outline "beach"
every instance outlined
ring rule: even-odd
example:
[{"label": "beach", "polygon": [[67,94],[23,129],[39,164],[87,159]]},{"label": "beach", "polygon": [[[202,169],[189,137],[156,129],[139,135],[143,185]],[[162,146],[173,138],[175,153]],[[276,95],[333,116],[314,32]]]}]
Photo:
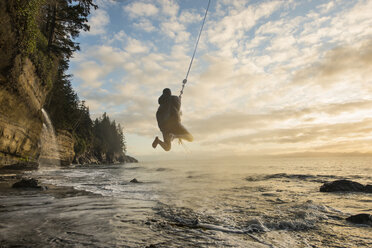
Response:
[{"label": "beach", "polygon": [[[323,183],[339,179],[347,179],[366,184],[372,181],[371,175],[370,158],[356,157],[338,158],[277,158],[245,159],[232,162],[228,160],[151,161],[136,164],[80,166],[29,171],[13,177],[8,172],[1,182],[0,239],[1,247],[205,247],[370,247],[372,243],[370,238],[372,231],[370,226],[350,223],[344,219],[351,215],[361,213],[370,213],[372,209],[372,195],[368,193],[355,193],[349,192],[329,193],[319,192],[319,188]],[[33,177],[48,188],[43,190],[37,189],[14,189],[9,186],[20,177]]]}]

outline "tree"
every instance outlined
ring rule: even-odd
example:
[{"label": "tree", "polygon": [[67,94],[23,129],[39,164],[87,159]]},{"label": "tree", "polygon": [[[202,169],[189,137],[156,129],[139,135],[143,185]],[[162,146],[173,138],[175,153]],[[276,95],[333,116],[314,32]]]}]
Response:
[{"label": "tree", "polygon": [[48,41],[48,50],[59,55],[64,59],[68,60],[72,56],[73,52],[80,49],[79,44],[73,41],[79,34],[81,30],[89,31],[88,16],[92,7],[96,10],[97,6],[93,2],[93,0],[47,0],[46,6],[43,6],[42,30]]},{"label": "tree", "polygon": [[109,154],[120,153],[124,153],[126,150],[125,139],[123,131],[119,123],[118,126],[115,121],[111,121],[108,115],[104,113],[101,118],[97,118],[94,122],[93,129],[95,141],[94,149],[96,153],[104,153]]}]

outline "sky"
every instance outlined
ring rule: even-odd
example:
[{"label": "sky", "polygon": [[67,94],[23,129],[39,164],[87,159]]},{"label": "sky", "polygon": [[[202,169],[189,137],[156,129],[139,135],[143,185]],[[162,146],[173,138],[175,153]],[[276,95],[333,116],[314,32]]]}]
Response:
[{"label": "sky", "polygon": [[89,17],[90,31],[82,33],[76,41],[80,43],[81,51],[75,53],[70,65],[69,73],[73,75],[72,83],[81,100],[85,100],[94,119],[105,112],[124,127],[128,154],[139,157],[175,158],[232,155],[271,155],[297,153],[372,153],[372,0],[343,0],[325,1],[313,0],[289,1],[211,0],[211,4],[182,100],[182,122],[194,137],[194,142],[181,145],[174,141],[170,152],[152,148],[151,144],[156,135],[161,137],[155,116],[158,106],[157,100],[164,88],[170,88],[173,94],[178,95],[187,71],[208,2],[207,0],[97,0],[98,7]]}]

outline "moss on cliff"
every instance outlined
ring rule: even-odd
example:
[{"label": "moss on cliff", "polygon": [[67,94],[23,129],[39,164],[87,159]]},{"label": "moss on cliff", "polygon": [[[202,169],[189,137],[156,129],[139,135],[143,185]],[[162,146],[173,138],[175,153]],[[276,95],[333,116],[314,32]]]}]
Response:
[{"label": "moss on cliff", "polygon": [[41,35],[37,21],[40,12],[40,8],[43,3],[45,3],[45,0],[15,0],[13,6],[10,5],[10,9],[14,9],[14,25],[16,30],[18,30],[20,52],[26,56],[30,55],[36,52],[37,48],[37,44],[38,38]]}]

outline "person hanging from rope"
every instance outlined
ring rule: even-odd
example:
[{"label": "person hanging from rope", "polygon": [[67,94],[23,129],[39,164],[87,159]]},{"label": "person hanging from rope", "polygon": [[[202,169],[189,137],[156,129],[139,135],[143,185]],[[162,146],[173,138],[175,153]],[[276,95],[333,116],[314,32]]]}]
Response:
[{"label": "person hanging from rope", "polygon": [[171,142],[177,137],[180,141],[185,140],[191,142],[193,141],[193,137],[181,123],[181,119],[180,117],[181,113],[180,109],[181,105],[181,98],[177,96],[171,94],[171,90],[169,88],[165,88],[162,95],[158,98],[159,107],[156,113],[156,117],[158,124],[159,128],[163,135],[163,142],[157,136],[152,144],[152,148],[156,148],[159,144],[165,151],[169,151],[171,148]]},{"label": "person hanging from rope", "polygon": [[206,19],[210,4],[212,0],[208,0],[208,4],[196,43],[186,75],[186,76],[182,83],[182,87],[179,96],[175,96],[171,95],[171,91],[169,88],[165,88],[162,95],[159,99],[158,102],[160,106],[159,107],[156,114],[158,125],[163,135],[163,142],[157,136],[152,144],[152,148],[156,148],[159,144],[165,151],[169,151],[171,148],[171,143],[173,139],[178,138],[181,143],[183,139],[191,142],[193,141],[193,137],[186,129],[181,123],[180,114],[181,100],[184,90],[193,62],[199,42]]}]

